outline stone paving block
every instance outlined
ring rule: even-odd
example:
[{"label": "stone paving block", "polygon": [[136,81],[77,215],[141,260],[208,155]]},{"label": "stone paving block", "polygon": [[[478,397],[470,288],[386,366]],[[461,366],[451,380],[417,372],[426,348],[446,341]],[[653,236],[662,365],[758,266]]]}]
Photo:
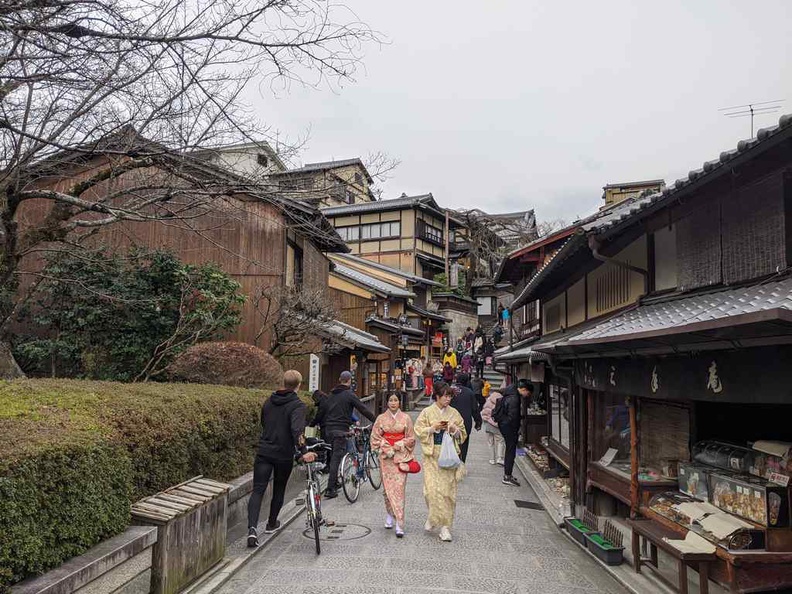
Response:
[{"label": "stone paving block", "polygon": [[441,588],[446,588],[451,585],[448,572],[408,572],[392,570],[377,570],[375,571],[362,571],[358,573],[358,578],[361,583],[381,583],[390,584],[396,586],[407,586]]},{"label": "stone paving block", "polygon": [[477,568],[468,563],[455,561],[444,558],[429,558],[423,559],[417,558],[389,558],[387,565],[388,569],[399,571],[412,572],[436,572],[466,574],[476,574]]},{"label": "stone paving block", "polygon": [[453,586],[456,591],[463,592],[487,592],[493,594],[517,594],[518,589],[518,585],[516,581],[494,578],[460,576],[453,579]]},{"label": "stone paving block", "polygon": [[309,569],[286,569],[278,568],[267,571],[257,583],[262,584],[266,584],[287,585],[292,584],[299,585],[316,583],[317,582],[325,584],[343,584],[355,582],[355,573],[343,570]]}]

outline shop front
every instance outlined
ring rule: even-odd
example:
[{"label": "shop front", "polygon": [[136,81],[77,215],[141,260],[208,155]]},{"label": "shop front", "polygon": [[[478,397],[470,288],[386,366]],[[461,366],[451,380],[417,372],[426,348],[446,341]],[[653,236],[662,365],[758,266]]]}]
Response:
[{"label": "shop front", "polygon": [[[715,548],[716,560],[709,567],[710,578],[737,593],[792,588],[792,529],[789,484],[792,468],[792,387],[790,380],[792,346],[707,351],[675,356],[575,359],[572,391],[578,390],[585,424],[577,436],[585,444],[583,464],[573,465],[585,487],[577,491],[576,503],[602,515],[642,518],[676,534],[682,540],[691,531]],[[557,425],[559,439],[564,440],[563,396],[551,387],[551,429]]]}]

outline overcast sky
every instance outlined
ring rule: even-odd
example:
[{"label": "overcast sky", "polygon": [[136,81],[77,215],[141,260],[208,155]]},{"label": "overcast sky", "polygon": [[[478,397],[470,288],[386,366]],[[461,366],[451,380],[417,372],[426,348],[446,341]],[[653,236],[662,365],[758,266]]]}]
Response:
[{"label": "overcast sky", "polygon": [[431,192],[441,205],[460,208],[480,207],[492,213],[535,208],[539,220],[562,218],[568,222],[598,209],[603,184],[661,177],[669,184],[751,135],[749,118],[725,118],[718,108],[784,98],[780,113],[756,118],[756,128],[775,124],[782,113],[792,112],[792,0],[715,1],[709,0],[550,1],[546,0],[422,1],[349,0],[348,4],[370,27],[381,32],[388,44],[365,48],[364,67],[354,81],[335,91],[294,87],[275,98],[268,94],[256,97],[256,110],[267,123],[292,137],[311,131],[302,162],[362,156],[371,151],[385,151],[402,162],[385,186],[385,197]]}]

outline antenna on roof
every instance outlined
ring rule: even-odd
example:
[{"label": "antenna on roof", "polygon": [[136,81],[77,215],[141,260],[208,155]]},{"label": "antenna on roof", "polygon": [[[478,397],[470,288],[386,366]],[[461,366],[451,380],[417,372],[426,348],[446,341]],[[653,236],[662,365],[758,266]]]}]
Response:
[{"label": "antenna on roof", "polygon": [[778,100],[761,102],[724,108],[719,109],[725,116],[731,118],[750,117],[751,127],[751,138],[754,138],[754,116],[773,113],[781,109],[781,105],[785,100]]}]

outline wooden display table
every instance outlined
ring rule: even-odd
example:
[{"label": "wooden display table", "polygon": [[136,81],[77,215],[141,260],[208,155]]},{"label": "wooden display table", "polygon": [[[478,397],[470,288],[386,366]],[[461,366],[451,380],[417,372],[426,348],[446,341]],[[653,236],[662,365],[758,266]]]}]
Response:
[{"label": "wooden display table", "polygon": [[[708,594],[709,564],[717,559],[716,553],[687,553],[679,550],[663,539],[679,539],[679,534],[651,520],[627,520],[632,532],[632,551],[635,572],[640,573],[642,564],[656,572],[662,580],[667,581],[658,571],[658,547],[677,560],[678,570],[678,591],[682,594],[688,594],[688,580],[687,569],[690,565],[699,572],[699,593]],[[640,552],[640,540],[641,536],[650,544],[650,559],[642,558]]]}]

